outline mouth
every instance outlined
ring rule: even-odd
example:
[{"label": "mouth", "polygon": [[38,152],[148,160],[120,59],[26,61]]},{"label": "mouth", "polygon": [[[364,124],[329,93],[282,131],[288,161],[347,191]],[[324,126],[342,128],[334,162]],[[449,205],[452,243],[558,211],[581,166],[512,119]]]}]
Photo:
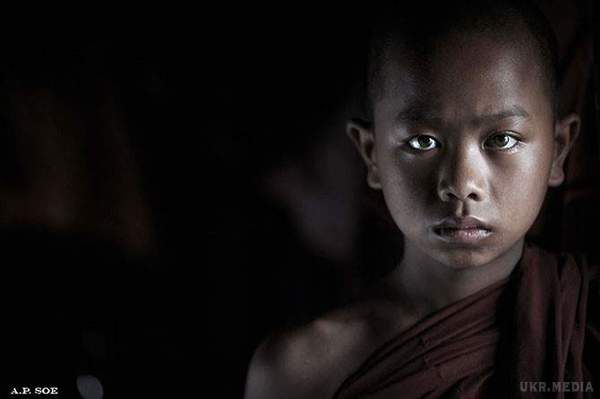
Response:
[{"label": "mouth", "polygon": [[493,230],[484,222],[476,218],[470,217],[464,218],[447,218],[435,225],[432,230],[437,237],[442,240],[451,243],[462,243],[466,244],[479,242],[489,237],[493,234]]}]

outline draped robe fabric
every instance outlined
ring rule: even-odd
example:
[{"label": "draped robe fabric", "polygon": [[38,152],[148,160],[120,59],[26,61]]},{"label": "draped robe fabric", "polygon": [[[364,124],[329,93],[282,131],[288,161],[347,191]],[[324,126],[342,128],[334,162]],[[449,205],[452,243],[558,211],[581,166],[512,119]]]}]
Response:
[{"label": "draped robe fabric", "polygon": [[584,257],[565,254],[553,255],[531,244],[526,244],[521,259],[509,277],[497,282],[434,313],[396,336],[378,349],[353,373],[339,387],[333,398],[487,398],[520,397],[583,398],[600,396],[600,385],[598,379],[600,368],[600,330],[598,322],[599,288],[599,268],[588,264]]}]

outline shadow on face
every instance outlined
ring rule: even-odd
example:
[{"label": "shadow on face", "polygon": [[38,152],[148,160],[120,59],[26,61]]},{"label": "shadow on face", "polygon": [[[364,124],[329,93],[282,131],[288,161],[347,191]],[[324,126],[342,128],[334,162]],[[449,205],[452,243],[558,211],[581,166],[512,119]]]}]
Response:
[{"label": "shadow on face", "polygon": [[[518,245],[535,220],[542,205],[548,186],[558,186],[564,178],[563,163],[573,137],[577,132],[578,118],[571,115],[558,122],[554,121],[553,104],[539,59],[526,43],[523,32],[504,36],[500,33],[469,34],[457,32],[447,35],[424,52],[411,49],[400,43],[390,46],[382,73],[383,86],[379,97],[373,104],[373,125],[350,124],[348,130],[367,164],[369,185],[375,189],[381,189],[388,208],[399,229],[404,233],[406,246],[446,264],[459,265],[486,264]],[[463,220],[472,219],[479,223],[482,233],[477,235],[440,234],[439,225],[449,218]]]}]

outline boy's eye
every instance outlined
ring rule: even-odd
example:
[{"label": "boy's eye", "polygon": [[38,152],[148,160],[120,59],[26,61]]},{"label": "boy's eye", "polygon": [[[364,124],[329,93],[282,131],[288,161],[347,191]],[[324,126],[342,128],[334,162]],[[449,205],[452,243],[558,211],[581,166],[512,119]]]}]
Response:
[{"label": "boy's eye", "polygon": [[408,142],[411,148],[421,151],[426,151],[438,147],[438,142],[433,137],[425,135],[419,135],[410,139]]},{"label": "boy's eye", "polygon": [[511,149],[521,142],[517,138],[512,135],[504,133],[494,135],[486,140],[485,146],[492,149],[507,150]]}]

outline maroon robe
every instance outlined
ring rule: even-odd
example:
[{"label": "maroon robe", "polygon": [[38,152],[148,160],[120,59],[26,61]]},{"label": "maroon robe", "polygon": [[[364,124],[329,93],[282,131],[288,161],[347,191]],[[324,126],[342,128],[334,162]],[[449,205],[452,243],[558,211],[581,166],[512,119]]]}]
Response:
[{"label": "maroon robe", "polygon": [[353,373],[340,386],[333,398],[447,398],[529,397],[574,398],[600,397],[600,362],[599,267],[589,265],[584,257],[568,255],[554,255],[527,243],[522,258],[510,276],[436,312],[399,334],[378,349]]}]

